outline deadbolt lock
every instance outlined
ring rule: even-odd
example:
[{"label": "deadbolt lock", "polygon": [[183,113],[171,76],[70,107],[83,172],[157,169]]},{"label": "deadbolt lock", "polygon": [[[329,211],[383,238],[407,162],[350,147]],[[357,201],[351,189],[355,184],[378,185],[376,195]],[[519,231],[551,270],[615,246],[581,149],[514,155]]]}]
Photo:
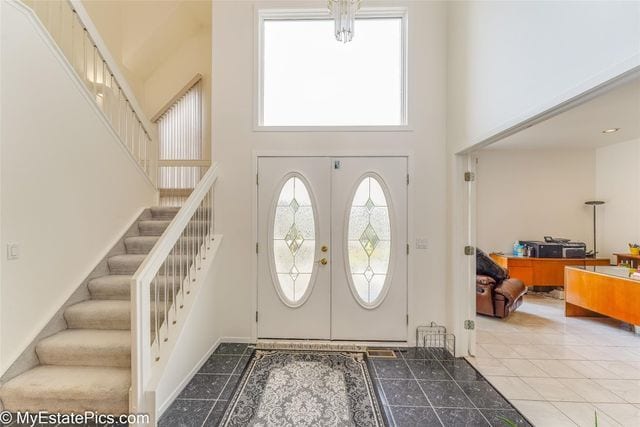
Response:
[{"label": "deadbolt lock", "polygon": [[323,252],[327,252],[328,251],[328,247],[325,245],[324,244],[321,248],[322,253]]}]

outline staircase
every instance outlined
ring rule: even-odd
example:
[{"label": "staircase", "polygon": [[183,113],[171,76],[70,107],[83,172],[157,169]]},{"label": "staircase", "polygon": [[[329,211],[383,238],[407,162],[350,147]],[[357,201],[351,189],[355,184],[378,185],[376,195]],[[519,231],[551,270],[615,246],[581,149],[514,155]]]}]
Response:
[{"label": "staircase", "polygon": [[131,304],[130,300],[131,278],[142,263],[178,211],[175,207],[150,208],[150,218],[137,220],[138,235],[123,238],[126,253],[108,258],[109,275],[93,279],[87,284],[91,299],[69,306],[63,313],[68,328],[37,342],[36,351],[40,364],[3,384],[0,388],[0,398],[5,409],[14,412],[23,411],[74,412],[95,411],[105,414],[124,414],[129,412],[129,391],[131,384]]}]

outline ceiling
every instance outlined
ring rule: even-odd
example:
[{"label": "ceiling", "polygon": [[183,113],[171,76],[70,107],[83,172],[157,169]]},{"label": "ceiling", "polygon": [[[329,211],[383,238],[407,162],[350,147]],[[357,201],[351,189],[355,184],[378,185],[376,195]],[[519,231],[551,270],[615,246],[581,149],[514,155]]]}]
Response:
[{"label": "ceiling", "polygon": [[199,31],[210,28],[211,20],[211,2],[206,1],[170,0],[131,0],[121,3],[122,11],[122,60],[125,66],[140,78],[144,80],[163,62],[187,40]]},{"label": "ceiling", "polygon": [[[485,149],[547,149],[578,148],[597,148],[621,142],[640,138],[640,75],[629,81],[615,86],[610,90],[575,107],[505,138],[491,145]],[[604,134],[603,129],[620,128],[617,132]]]}]

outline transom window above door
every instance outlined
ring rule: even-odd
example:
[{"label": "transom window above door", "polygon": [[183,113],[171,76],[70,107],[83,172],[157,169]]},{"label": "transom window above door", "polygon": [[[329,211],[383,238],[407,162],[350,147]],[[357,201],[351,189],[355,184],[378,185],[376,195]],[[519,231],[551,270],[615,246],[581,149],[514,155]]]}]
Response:
[{"label": "transom window above door", "polygon": [[281,130],[301,128],[324,130],[333,127],[376,127],[401,128],[407,126],[406,27],[406,10],[402,8],[384,9],[363,9],[358,12],[355,27],[355,36],[350,43],[339,43],[334,36],[334,23],[327,11],[294,11],[258,10],[258,65],[257,130]]}]

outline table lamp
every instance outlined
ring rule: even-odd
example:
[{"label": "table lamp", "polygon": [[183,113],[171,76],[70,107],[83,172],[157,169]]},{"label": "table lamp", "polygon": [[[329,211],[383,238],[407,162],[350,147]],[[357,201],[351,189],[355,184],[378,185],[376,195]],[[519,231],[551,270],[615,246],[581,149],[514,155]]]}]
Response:
[{"label": "table lamp", "polygon": [[594,200],[590,200],[592,201],[587,201],[586,200],[585,205],[593,206],[593,231],[594,235],[593,240],[593,255],[594,259],[597,258],[596,232],[596,210],[597,206],[605,204],[605,202],[604,201]]}]

